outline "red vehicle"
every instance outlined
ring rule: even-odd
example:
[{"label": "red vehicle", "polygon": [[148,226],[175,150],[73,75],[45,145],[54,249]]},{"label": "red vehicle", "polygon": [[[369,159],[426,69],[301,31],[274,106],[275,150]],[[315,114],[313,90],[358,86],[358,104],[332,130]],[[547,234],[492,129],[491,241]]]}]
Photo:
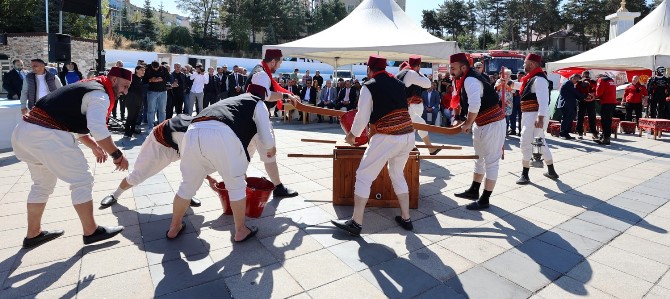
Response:
[{"label": "red vehicle", "polygon": [[501,50],[489,50],[488,52],[482,53],[471,53],[470,55],[474,62],[482,62],[484,69],[484,73],[491,75],[495,73],[499,73],[502,67],[512,70],[513,79],[517,73],[524,70],[524,63],[525,55],[515,51]]}]

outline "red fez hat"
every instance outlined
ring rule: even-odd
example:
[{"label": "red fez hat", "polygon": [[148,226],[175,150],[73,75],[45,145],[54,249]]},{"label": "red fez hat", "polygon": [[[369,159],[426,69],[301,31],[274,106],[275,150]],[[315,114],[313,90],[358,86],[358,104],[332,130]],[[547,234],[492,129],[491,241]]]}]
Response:
[{"label": "red fez hat", "polygon": [[457,53],[450,56],[450,63],[460,62],[465,64],[470,62],[469,61],[467,55],[464,53]]},{"label": "red fez hat", "polygon": [[540,63],[541,63],[542,59],[543,58],[539,55],[531,53],[529,53],[526,57],[525,59],[527,60],[534,61]]},{"label": "red fez hat", "polygon": [[378,55],[371,55],[369,58],[368,63],[367,63],[369,67],[372,67],[381,69],[385,69],[387,65],[387,59]]},{"label": "red fez hat", "polygon": [[402,70],[408,67],[409,67],[409,63],[406,61],[404,61],[404,63],[403,61],[399,67],[399,70]]},{"label": "red fez hat", "polygon": [[415,55],[411,56],[410,55],[409,61],[409,65],[412,66],[416,66],[421,64],[421,56]]},{"label": "red fez hat", "polygon": [[126,69],[118,67],[112,67],[108,74],[108,76],[112,76],[132,81],[132,72]]},{"label": "red fez hat", "polygon": [[260,99],[265,99],[267,91],[268,90],[264,87],[260,85],[254,84],[249,84],[247,87],[246,92],[258,97],[262,98]]},{"label": "red fez hat", "polygon": [[263,57],[267,60],[279,58],[283,57],[282,51],[279,49],[267,49],[265,53],[265,57]]}]

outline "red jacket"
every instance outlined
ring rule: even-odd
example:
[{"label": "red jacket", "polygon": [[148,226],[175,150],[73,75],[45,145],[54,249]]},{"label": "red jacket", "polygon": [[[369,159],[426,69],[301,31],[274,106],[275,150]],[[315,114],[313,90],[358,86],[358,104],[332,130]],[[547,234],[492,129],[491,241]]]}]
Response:
[{"label": "red jacket", "polygon": [[626,88],[624,92],[623,98],[623,102],[624,101],[628,103],[642,103],[642,97],[644,96],[648,96],[648,92],[646,88],[647,87],[643,85],[638,82],[637,84],[632,84],[627,87]]},{"label": "red jacket", "polygon": [[595,97],[600,100],[600,104],[617,104],[616,97],[616,84],[612,78],[606,77],[602,77],[597,80],[597,84]]}]

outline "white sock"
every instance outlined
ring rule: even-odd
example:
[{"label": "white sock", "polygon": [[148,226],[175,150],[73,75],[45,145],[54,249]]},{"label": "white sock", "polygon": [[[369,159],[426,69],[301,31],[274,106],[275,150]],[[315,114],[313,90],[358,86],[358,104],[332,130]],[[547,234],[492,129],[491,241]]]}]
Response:
[{"label": "white sock", "polygon": [[120,187],[118,187],[116,191],[111,195],[113,195],[115,199],[119,199],[119,198],[125,190]]}]

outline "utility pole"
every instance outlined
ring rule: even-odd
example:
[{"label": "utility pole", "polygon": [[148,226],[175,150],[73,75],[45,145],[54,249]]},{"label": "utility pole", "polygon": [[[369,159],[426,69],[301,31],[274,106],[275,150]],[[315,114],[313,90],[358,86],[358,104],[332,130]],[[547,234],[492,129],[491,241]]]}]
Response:
[{"label": "utility pole", "polygon": [[47,35],[49,32],[49,21],[48,16],[49,10],[48,6],[49,2],[48,0],[45,0],[45,16],[46,22],[45,20],[46,30]]}]

